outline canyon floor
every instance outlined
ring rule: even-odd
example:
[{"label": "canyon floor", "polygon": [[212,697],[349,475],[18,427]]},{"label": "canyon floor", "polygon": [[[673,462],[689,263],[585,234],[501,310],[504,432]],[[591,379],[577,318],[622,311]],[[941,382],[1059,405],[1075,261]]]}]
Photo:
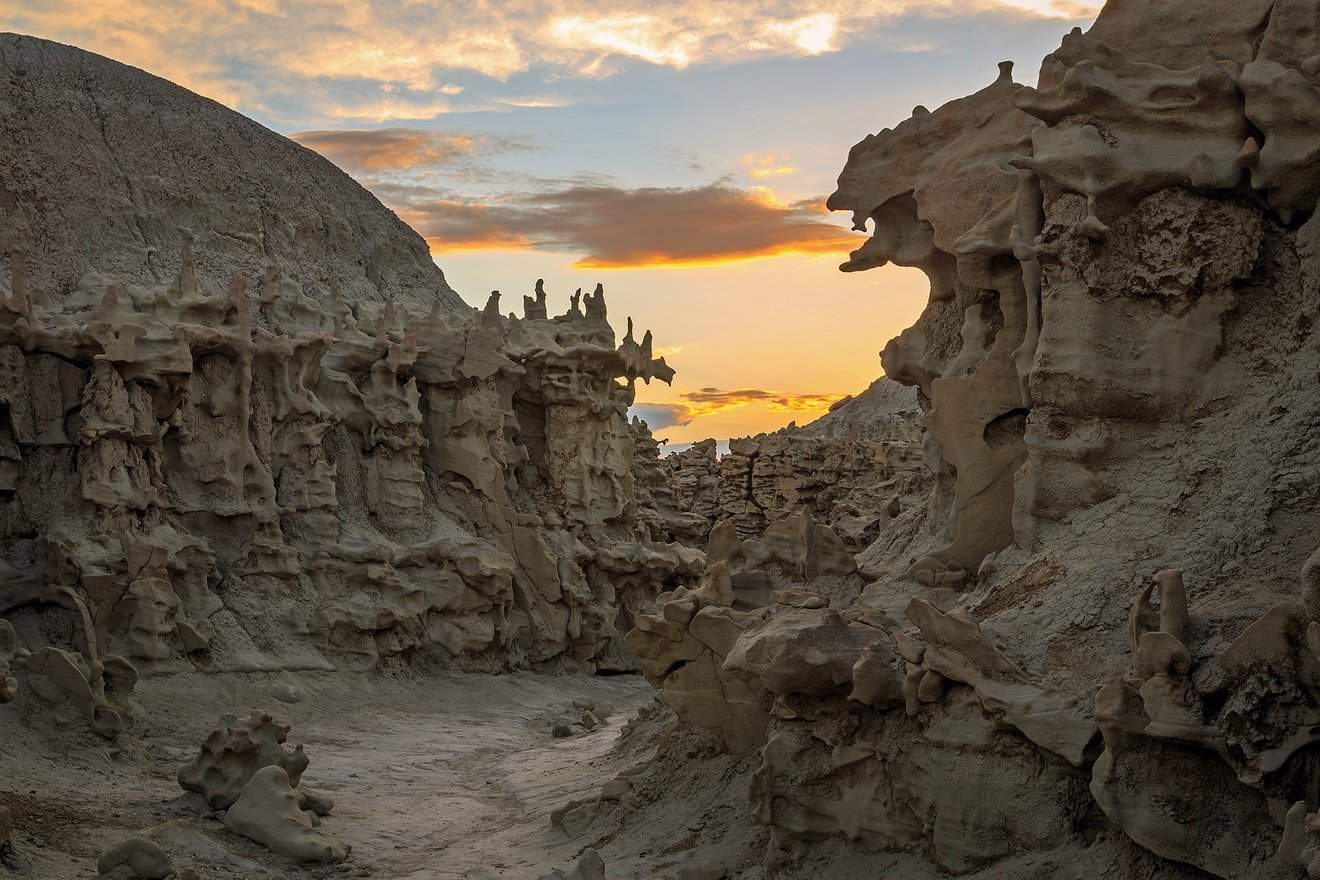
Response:
[{"label": "canyon floor", "polygon": [[[759,841],[722,841],[725,822],[710,816],[734,809],[734,767],[726,767],[725,786],[706,784],[698,794],[604,809],[586,832],[571,839],[550,823],[550,812],[572,800],[596,797],[606,780],[651,766],[663,723],[628,720],[661,714],[652,689],[638,677],[458,674],[359,677],[279,674],[153,677],[140,691],[137,732],[115,744],[94,741],[82,723],[28,729],[11,713],[0,722],[0,798],[13,806],[17,860],[0,873],[60,880],[92,876],[97,855],[131,835],[145,836],[162,845],[180,869],[191,866],[202,880],[229,878],[377,877],[404,880],[443,878],[533,880],[555,868],[568,869],[589,844],[601,849],[612,877],[670,877],[708,844],[710,864],[747,863]],[[264,709],[293,725],[289,743],[303,743],[312,761],[303,783],[328,793],[337,804],[323,825],[354,848],[348,862],[332,867],[295,865],[226,830],[219,819],[191,810],[174,777],[221,715],[239,707]],[[599,728],[562,739],[550,734],[555,720],[571,714],[574,699],[614,708]],[[290,706],[270,697],[276,684],[292,685],[302,698]]]}]

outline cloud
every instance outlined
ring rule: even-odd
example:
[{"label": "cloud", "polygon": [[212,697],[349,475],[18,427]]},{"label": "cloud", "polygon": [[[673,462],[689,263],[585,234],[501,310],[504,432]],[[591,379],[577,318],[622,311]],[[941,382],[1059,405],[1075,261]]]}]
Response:
[{"label": "cloud", "polygon": [[724,390],[713,387],[707,387],[695,392],[687,392],[680,396],[690,403],[690,411],[702,415],[749,403],[756,403],[768,409],[779,412],[809,412],[826,410],[839,397],[819,394],[787,394],[757,389]]},{"label": "cloud", "polygon": [[807,55],[816,55],[835,50],[834,41],[837,30],[837,20],[835,15],[828,13],[819,13],[781,22],[773,22],[768,26],[770,31],[790,39]]},{"label": "cloud", "polygon": [[535,149],[532,141],[526,137],[442,132],[408,128],[386,128],[374,130],[317,130],[300,132],[292,135],[293,139],[318,152],[350,173],[368,175],[381,173],[421,170],[430,171],[445,166],[452,166],[497,153]]},{"label": "cloud", "polygon": [[494,103],[500,106],[519,109],[551,109],[572,106],[572,101],[563,97],[552,95],[537,95],[539,96],[506,97],[496,98]]},{"label": "cloud", "polygon": [[[311,3],[256,0],[44,0],[16,5],[0,15],[0,27],[71,43],[147,69],[239,109],[262,108],[272,90],[307,95],[330,84],[360,89],[363,110],[350,117],[365,119],[433,118],[464,92],[455,74],[476,74],[502,82],[533,69],[554,75],[608,77],[628,62],[677,68],[779,57],[803,57],[835,51],[869,38],[904,15],[967,17],[988,12],[1019,17],[1080,19],[1095,14],[1098,0],[660,0],[623,0],[588,6],[561,0],[505,0],[499,3],[472,3],[465,0],[317,0]],[[325,118],[351,118],[327,96],[325,105],[314,109]],[[506,102],[526,99],[511,93]]]},{"label": "cloud", "polygon": [[792,253],[834,253],[857,246],[856,235],[824,218],[819,199],[785,206],[758,192],[736,188],[723,181],[692,188],[645,187],[632,189],[596,183],[583,183],[477,202],[437,189],[421,186],[380,185],[367,181],[368,187],[427,239],[434,253],[477,248],[530,247],[581,255],[574,266],[597,269],[714,263]]},{"label": "cloud", "polygon": [[652,430],[687,426],[698,418],[745,405],[754,405],[776,412],[822,414],[842,395],[801,394],[776,392],[753,388],[749,389],[723,390],[712,386],[680,395],[682,402],[672,403],[636,403],[630,411],[645,421]]},{"label": "cloud", "polygon": [[691,423],[693,417],[690,413],[688,407],[684,404],[638,403],[631,408],[630,415],[636,416],[646,423],[652,431],[662,430],[667,428],[685,426]]},{"label": "cloud", "polygon": [[668,152],[671,157],[677,162],[693,173],[700,173],[704,172],[705,168],[698,154],[693,150],[687,148],[677,147],[671,147]]},{"label": "cloud", "polygon": [[798,168],[787,163],[790,157],[767,153],[761,154],[749,153],[742,157],[743,164],[752,179],[764,179],[773,177],[793,175],[798,173]]},{"label": "cloud", "polygon": [[323,105],[322,112],[330,118],[339,121],[354,121],[378,124],[395,121],[422,121],[431,120],[450,111],[451,103],[444,99],[409,100],[403,98],[386,96],[382,98],[358,104],[330,103]]}]

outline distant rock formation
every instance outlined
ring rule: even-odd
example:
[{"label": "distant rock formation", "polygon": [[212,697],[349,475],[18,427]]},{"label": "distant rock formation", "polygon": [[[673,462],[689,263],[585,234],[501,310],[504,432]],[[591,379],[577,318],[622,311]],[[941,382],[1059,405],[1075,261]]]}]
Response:
[{"label": "distant rock formation", "polygon": [[[1320,744],[1320,490],[1316,427],[1320,424],[1320,219],[1320,12],[1315,2],[1111,2],[1087,34],[1075,29],[1045,61],[1035,89],[1013,82],[1009,64],[987,88],[869,136],[852,148],[830,204],[874,232],[842,268],[850,272],[893,263],[921,268],[930,279],[931,301],[916,324],[884,347],[885,374],[919,391],[929,438],[924,449],[934,482],[926,504],[907,510],[857,557],[866,583],[858,597],[741,608],[731,569],[715,564],[700,588],[669,591],[628,637],[662,696],[692,723],[718,731],[732,749],[760,752],[751,785],[754,819],[770,828],[769,876],[806,876],[797,865],[842,857],[858,871],[868,850],[882,850],[885,876],[1239,878],[1320,877],[1320,818],[1314,757]],[[678,484],[709,505],[706,474]],[[801,574],[798,594],[818,592]]]},{"label": "distant rock formation", "polygon": [[708,527],[723,518],[732,520],[741,538],[757,537],[769,524],[801,510],[829,525],[857,551],[868,546],[903,508],[924,504],[931,479],[922,457],[924,419],[915,392],[883,377],[860,395],[842,400],[826,415],[803,427],[793,425],[775,432],[731,440],[729,454],[718,458],[715,440],[706,440],[666,457],[672,497],[680,509],[703,518]]}]

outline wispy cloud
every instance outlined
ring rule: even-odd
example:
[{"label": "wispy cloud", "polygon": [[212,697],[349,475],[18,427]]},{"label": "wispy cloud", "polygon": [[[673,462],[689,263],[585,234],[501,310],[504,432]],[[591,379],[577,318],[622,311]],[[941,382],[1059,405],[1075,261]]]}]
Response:
[{"label": "wispy cloud", "polygon": [[372,130],[317,130],[300,132],[292,135],[293,139],[320,153],[350,173],[368,175],[381,172],[423,170],[428,172],[500,153],[536,149],[529,137],[443,132],[411,128],[387,128]]},{"label": "wispy cloud", "polygon": [[775,412],[794,413],[823,414],[841,395],[783,393],[754,388],[731,390],[708,387],[680,395],[682,402],[670,403],[652,403],[640,402],[634,405],[632,412],[646,422],[652,430],[687,426],[698,418],[733,408],[749,405],[755,405]]},{"label": "wispy cloud", "polygon": [[[562,0],[507,0],[498,4],[435,0],[375,3],[341,0],[296,3],[279,0],[44,0],[0,10],[0,27],[72,43],[152,71],[238,108],[252,110],[274,87],[310,92],[327,83],[349,84],[376,97],[361,103],[376,110],[346,115],[353,107],[319,107],[323,117],[387,120],[432,118],[448,108],[447,100],[464,94],[457,77],[467,71],[501,82],[533,68],[568,76],[606,77],[630,61],[677,68],[776,57],[801,57],[837,51],[905,15],[970,16],[988,12],[1020,17],[1077,18],[1094,14],[1098,0],[695,0],[623,0],[587,7]],[[512,93],[502,99],[513,107],[527,96]],[[498,93],[475,100],[500,100]]]},{"label": "wispy cloud", "polygon": [[742,157],[743,164],[749,176],[758,180],[776,177],[795,175],[799,168],[789,163],[789,157],[768,153],[749,153]]},{"label": "wispy cloud", "polygon": [[538,96],[514,96],[497,98],[494,103],[501,106],[520,109],[551,109],[572,106],[572,101],[565,97],[553,95],[540,95]]},{"label": "wispy cloud", "polygon": [[675,161],[682,165],[689,171],[696,173],[704,173],[705,167],[701,161],[699,156],[695,151],[685,148],[670,148],[669,153]]},{"label": "wispy cloud", "polygon": [[337,121],[379,124],[387,122],[408,121],[429,121],[449,112],[451,108],[449,101],[444,99],[409,100],[404,98],[388,96],[360,103],[349,103],[337,102],[324,104],[322,108],[324,115]]}]

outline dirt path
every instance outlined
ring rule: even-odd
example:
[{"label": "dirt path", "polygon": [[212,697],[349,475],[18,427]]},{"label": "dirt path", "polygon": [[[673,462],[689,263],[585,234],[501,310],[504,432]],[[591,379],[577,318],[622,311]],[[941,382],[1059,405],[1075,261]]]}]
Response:
[{"label": "dirt path", "polygon": [[[40,703],[13,704],[0,713],[0,802],[13,805],[16,823],[15,845],[31,876],[56,880],[92,877],[96,855],[133,833],[159,841],[179,866],[192,865],[203,880],[340,876],[420,880],[445,878],[530,880],[573,861],[581,847],[550,827],[550,811],[572,799],[590,796],[624,767],[612,765],[610,751],[630,713],[653,699],[653,691],[640,679],[446,674],[406,680],[333,676],[292,678],[174,676],[147,680],[140,689],[141,713],[129,739],[112,748],[72,724],[55,728]],[[217,819],[192,815],[180,807],[174,773],[193,753],[208,729],[225,712],[243,713],[261,707],[294,724],[291,741],[304,743],[312,762],[304,782],[331,794],[338,804],[323,826],[353,846],[351,861],[334,869],[297,868],[225,829]],[[613,704],[616,710],[599,729],[561,740],[549,735],[553,720],[570,712],[573,699]],[[268,696],[276,680],[295,684],[304,699],[282,706]],[[26,712],[36,729],[16,722]]]}]

